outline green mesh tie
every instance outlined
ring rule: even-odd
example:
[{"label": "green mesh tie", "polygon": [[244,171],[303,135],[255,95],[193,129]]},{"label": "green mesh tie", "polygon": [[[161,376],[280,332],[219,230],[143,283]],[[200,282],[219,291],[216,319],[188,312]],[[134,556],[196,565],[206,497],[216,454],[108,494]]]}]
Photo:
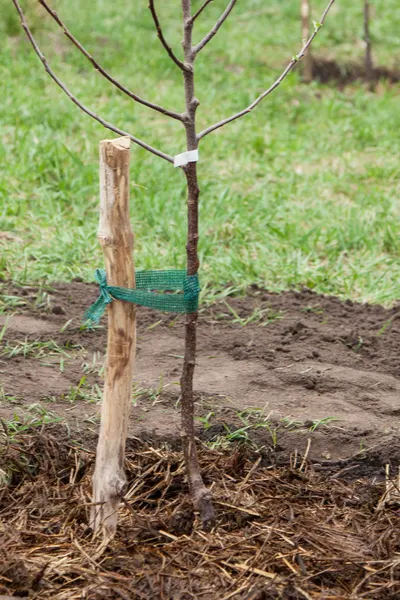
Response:
[{"label": "green mesh tie", "polygon": [[[96,269],[95,277],[100,289],[99,299],[85,312],[85,321],[94,324],[98,324],[105,310],[106,305],[117,299],[167,312],[182,313],[192,313],[197,311],[200,288],[197,274],[189,277],[184,270],[156,271],[136,271],[136,289],[128,289],[107,285],[106,272],[102,269]],[[164,291],[183,291],[183,294],[161,294],[155,293],[151,290]]]}]

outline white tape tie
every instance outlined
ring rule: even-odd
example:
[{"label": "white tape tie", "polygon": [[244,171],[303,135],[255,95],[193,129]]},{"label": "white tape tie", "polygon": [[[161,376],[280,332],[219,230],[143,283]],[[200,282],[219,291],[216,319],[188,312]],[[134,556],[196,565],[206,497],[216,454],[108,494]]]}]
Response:
[{"label": "white tape tie", "polygon": [[197,148],[196,150],[188,151],[185,152],[175,156],[174,159],[174,167],[178,167],[185,166],[189,163],[192,162],[197,162],[199,159],[199,153]]}]

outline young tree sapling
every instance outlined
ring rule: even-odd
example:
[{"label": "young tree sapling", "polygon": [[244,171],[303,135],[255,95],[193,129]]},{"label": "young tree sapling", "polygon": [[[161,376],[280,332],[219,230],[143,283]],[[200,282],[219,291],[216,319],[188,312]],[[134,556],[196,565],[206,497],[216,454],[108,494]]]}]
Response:
[{"label": "young tree sapling", "polygon": [[[205,0],[196,11],[192,11],[192,0],[181,0],[183,28],[183,61],[179,58],[166,40],[154,0],[149,0],[149,8],[159,40],[170,58],[183,75],[185,103],[185,110],[181,113],[168,110],[157,104],[147,101],[129,90],[114,78],[91,55],[66,27],[61,19],[45,0],[37,0],[54,20],[68,38],[101,75],[134,101],[165,116],[181,122],[185,130],[187,151],[196,151],[201,140],[209,134],[231,122],[249,114],[265,98],[276,89],[295,66],[304,56],[315,38],[335,0],[329,0],[319,22],[314,24],[314,30],[297,55],[293,56],[277,80],[245,108],[197,133],[196,126],[196,114],[199,104],[195,91],[195,62],[201,52],[217,33],[231,13],[238,0],[230,0],[222,14],[204,38],[197,43],[193,43],[193,30],[195,24],[213,0]],[[210,493],[203,482],[198,462],[195,438],[194,423],[193,379],[196,360],[196,343],[197,313],[186,314],[185,337],[185,350],[181,380],[182,430],[182,441],[188,479],[194,507],[200,514],[204,529],[209,530],[215,523],[215,514]],[[18,12],[22,26],[32,46],[50,77],[81,110],[107,128],[120,136],[128,137],[131,141],[157,156],[173,164],[174,157],[152,146],[103,119],[79,101],[54,72],[39,47],[24,16],[19,0],[12,0]],[[196,275],[199,269],[198,244],[198,221],[199,189],[197,173],[197,162],[188,162],[181,166],[187,185],[187,241],[186,250],[188,275]],[[115,533],[116,525],[116,517],[110,521],[108,511],[98,511],[98,517],[94,522],[95,529],[104,531],[108,537]],[[107,491],[108,497],[103,497],[102,502],[115,508],[124,491],[120,481],[116,481],[113,490],[109,485]],[[104,456],[103,448],[98,448],[96,469]],[[122,444],[114,444],[115,453]]]}]

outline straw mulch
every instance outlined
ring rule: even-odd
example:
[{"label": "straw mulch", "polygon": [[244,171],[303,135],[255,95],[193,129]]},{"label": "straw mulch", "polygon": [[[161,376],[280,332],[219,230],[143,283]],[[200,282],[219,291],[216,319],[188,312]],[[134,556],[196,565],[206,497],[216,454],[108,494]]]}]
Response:
[{"label": "straw mulch", "polygon": [[90,498],[91,475],[94,461],[93,441],[86,441],[87,449],[73,441],[62,426],[50,425],[37,432],[30,429],[4,441],[0,460],[0,593],[39,599],[207,600],[326,599],[400,599],[400,510],[398,482],[344,481],[341,474],[317,474],[305,461],[286,469],[264,466],[261,457],[242,448],[233,448],[230,452],[201,450],[201,464],[207,483],[212,486],[219,523],[214,532],[203,533],[188,500],[181,454],[165,446],[154,446],[131,439],[126,460],[130,488],[122,507],[117,537],[105,548],[87,527]]}]

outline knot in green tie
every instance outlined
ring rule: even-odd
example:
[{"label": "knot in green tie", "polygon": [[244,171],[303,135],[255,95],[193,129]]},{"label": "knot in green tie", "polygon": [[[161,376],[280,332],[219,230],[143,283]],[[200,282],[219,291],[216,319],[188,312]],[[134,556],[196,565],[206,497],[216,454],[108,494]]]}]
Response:
[{"label": "knot in green tie", "polygon": [[94,325],[98,324],[105,310],[106,306],[112,302],[113,298],[109,291],[108,284],[107,286],[106,272],[102,269],[95,269],[95,279],[99,286],[100,295],[94,304],[93,303],[85,313],[84,318],[85,322],[90,325]]},{"label": "knot in green tie", "polygon": [[109,292],[107,282],[106,274],[105,270],[101,269],[96,269],[94,277],[96,281],[99,285],[100,296],[99,300],[101,299],[105,306],[106,305],[112,302],[113,298]]}]

